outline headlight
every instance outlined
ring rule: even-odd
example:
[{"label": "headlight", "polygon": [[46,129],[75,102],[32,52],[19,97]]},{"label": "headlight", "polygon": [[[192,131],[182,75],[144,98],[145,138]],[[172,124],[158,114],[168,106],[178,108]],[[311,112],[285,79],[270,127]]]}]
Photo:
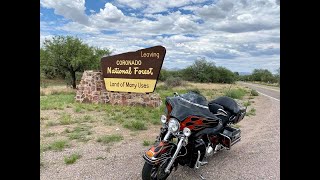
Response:
[{"label": "headlight", "polygon": [[189,137],[191,134],[191,130],[189,128],[185,127],[183,130],[183,134],[187,137]]},{"label": "headlight", "polygon": [[172,118],[169,120],[168,127],[169,131],[173,132],[174,133],[178,131],[180,127],[180,124],[176,119]]},{"label": "headlight", "polygon": [[162,115],[160,119],[162,123],[166,123],[166,121],[167,119],[165,115]]}]

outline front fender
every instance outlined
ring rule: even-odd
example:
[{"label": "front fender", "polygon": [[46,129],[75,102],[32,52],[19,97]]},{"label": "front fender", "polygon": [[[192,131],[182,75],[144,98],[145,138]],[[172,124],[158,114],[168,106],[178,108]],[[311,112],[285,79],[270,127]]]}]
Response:
[{"label": "front fender", "polygon": [[173,154],[176,147],[176,146],[174,143],[170,142],[161,141],[150,147],[148,151],[147,150],[143,156],[143,157],[146,161],[147,162],[152,165],[156,165],[162,162]]}]

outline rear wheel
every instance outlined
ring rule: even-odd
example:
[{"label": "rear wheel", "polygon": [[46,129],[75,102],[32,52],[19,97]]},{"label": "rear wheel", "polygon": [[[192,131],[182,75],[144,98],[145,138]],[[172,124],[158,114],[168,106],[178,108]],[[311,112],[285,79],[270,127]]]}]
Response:
[{"label": "rear wheel", "polygon": [[170,175],[171,171],[169,173],[165,173],[165,168],[166,168],[169,161],[169,158],[167,161],[158,166],[154,166],[149,164],[150,163],[145,162],[144,167],[143,165],[142,175],[142,179],[145,180],[165,180]]}]

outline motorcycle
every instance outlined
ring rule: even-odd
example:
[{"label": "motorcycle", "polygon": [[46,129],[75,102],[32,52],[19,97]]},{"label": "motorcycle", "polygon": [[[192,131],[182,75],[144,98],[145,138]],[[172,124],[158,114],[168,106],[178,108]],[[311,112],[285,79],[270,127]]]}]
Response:
[{"label": "motorcycle", "polygon": [[204,96],[194,92],[189,92],[181,95],[175,92],[173,97],[166,97],[165,102],[165,115],[161,115],[162,126],[154,144],[143,156],[145,163],[142,170],[142,180],[165,180],[169,176],[173,169],[177,170],[179,164],[183,166],[187,165],[191,168],[199,169],[202,166],[208,163],[206,159],[221,150],[230,150],[230,148],[241,140],[241,130],[232,126],[241,121],[244,117],[246,113],[246,108],[238,104],[234,99],[224,96],[218,98],[208,102]]}]

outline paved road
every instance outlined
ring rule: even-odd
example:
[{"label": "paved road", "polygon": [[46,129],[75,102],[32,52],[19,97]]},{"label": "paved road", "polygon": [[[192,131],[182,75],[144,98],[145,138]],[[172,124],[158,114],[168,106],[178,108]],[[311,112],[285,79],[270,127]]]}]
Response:
[{"label": "paved road", "polygon": [[257,91],[261,94],[265,96],[270,96],[268,97],[274,98],[280,101],[280,88],[270,87],[268,86],[255,84],[243,82],[237,82],[240,84],[256,90]]}]

